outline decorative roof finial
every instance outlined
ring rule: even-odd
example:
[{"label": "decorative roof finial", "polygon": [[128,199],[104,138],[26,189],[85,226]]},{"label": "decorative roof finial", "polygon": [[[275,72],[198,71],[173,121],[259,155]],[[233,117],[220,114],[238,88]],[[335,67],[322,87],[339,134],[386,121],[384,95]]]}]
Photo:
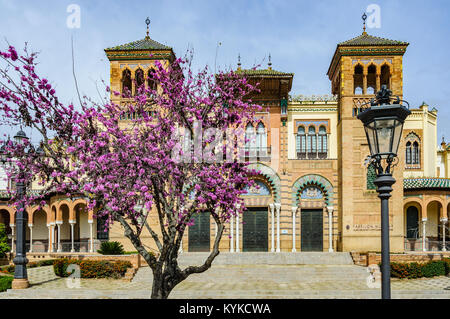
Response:
[{"label": "decorative roof finial", "polygon": [[145,22],[147,25],[147,30],[146,35],[147,33],[146,38],[149,38],[149,25],[151,21],[150,20],[148,16],[145,21]]},{"label": "decorative roof finial", "polygon": [[366,34],[366,22],[367,16],[365,12],[362,17],[363,21],[363,34]]},{"label": "decorative roof finial", "polygon": [[270,70],[272,69],[271,65],[272,66],[271,60],[271,56],[269,52],[268,63],[268,69]]},{"label": "decorative roof finial", "polygon": [[238,55],[238,65],[237,63],[238,67],[238,70],[242,69],[241,68],[240,56],[240,52]]}]

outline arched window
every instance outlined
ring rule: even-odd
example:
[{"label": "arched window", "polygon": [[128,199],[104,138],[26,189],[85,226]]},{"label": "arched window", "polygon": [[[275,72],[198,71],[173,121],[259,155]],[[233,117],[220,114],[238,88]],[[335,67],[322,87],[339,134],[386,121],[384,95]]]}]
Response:
[{"label": "arched window", "polygon": [[418,210],[415,206],[411,206],[407,208],[406,217],[406,238],[411,239],[416,239],[418,238],[419,228],[419,214]]},{"label": "arched window", "polygon": [[299,126],[297,132],[296,142],[297,158],[302,159],[306,158],[306,138],[305,129],[303,126]]},{"label": "arched window", "polygon": [[420,164],[419,151],[419,145],[417,141],[416,140],[413,144],[412,149],[412,164]]},{"label": "arched window", "polygon": [[156,90],[157,88],[157,81],[155,77],[155,70],[151,68],[148,72],[148,76],[147,80],[148,84],[148,88],[152,90]]},{"label": "arched window", "polygon": [[356,95],[363,94],[362,87],[363,89],[363,69],[362,65],[359,64],[355,67],[354,72],[354,94]]},{"label": "arched window", "polygon": [[328,150],[327,143],[327,134],[325,126],[320,126],[319,130],[318,141],[318,154],[319,158],[326,158],[327,156],[327,148]]},{"label": "arched window", "polygon": [[122,74],[122,93],[126,96],[127,96],[131,95],[132,89],[131,71],[127,69],[125,69]]},{"label": "arched window", "polygon": [[406,164],[412,164],[412,155],[411,142],[407,142],[406,145]]},{"label": "arched window", "polygon": [[407,168],[411,169],[415,169],[420,168],[420,137],[413,132],[410,132],[406,137],[406,148],[405,153],[406,151],[405,161]]},{"label": "arched window", "polygon": [[308,152],[308,158],[312,158],[316,156],[317,152],[317,138],[316,131],[314,126],[310,126],[308,130],[308,148],[307,146]]},{"label": "arched window", "polygon": [[375,94],[376,86],[376,66],[372,64],[368,67],[367,82],[367,87],[366,94]]},{"label": "arched window", "polygon": [[385,64],[381,68],[380,81],[380,85],[386,85],[387,89],[390,89],[390,70],[389,66]]},{"label": "arched window", "polygon": [[250,123],[248,123],[246,127],[245,134],[245,148],[246,152],[252,151],[255,149],[256,141],[255,133],[253,125]]},{"label": "arched window", "polygon": [[375,180],[377,176],[376,171],[374,164],[370,163],[367,169],[367,189],[370,190],[374,190],[376,189],[376,185],[374,184],[374,180]]},{"label": "arched window", "polygon": [[136,83],[135,92],[134,92],[136,96],[139,92],[139,89],[143,89],[144,81],[144,71],[140,68],[135,71],[135,79]]},{"label": "arched window", "polygon": [[257,126],[256,146],[256,147],[260,153],[266,153],[267,149],[267,135],[264,124],[261,121]]}]

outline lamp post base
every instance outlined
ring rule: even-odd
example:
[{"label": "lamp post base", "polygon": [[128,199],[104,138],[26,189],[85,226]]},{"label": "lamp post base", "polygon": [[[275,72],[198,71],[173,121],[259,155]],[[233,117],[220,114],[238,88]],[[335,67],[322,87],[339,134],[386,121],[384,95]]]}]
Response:
[{"label": "lamp post base", "polygon": [[373,183],[377,186],[378,197],[381,199],[381,250],[382,260],[381,265],[382,281],[381,285],[382,295],[382,299],[391,299],[391,295],[390,278],[391,274],[390,267],[390,252],[389,229],[389,199],[391,196],[392,186],[395,182],[395,180],[389,172],[384,174],[379,174]]},{"label": "lamp post base", "polygon": [[14,279],[12,282],[12,289],[16,290],[17,289],[25,289],[29,287],[30,286],[29,283],[28,279]]}]

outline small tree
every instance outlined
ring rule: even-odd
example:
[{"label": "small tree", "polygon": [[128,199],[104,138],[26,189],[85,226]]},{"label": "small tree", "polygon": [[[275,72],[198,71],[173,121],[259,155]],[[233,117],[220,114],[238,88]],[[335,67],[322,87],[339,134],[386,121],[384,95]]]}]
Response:
[{"label": "small tree", "polygon": [[[21,57],[11,45],[8,50],[0,53],[7,66],[0,69],[0,109],[4,122],[16,125],[20,123],[33,128],[41,134],[45,156],[41,156],[25,142],[22,146],[7,142],[6,149],[17,162],[7,174],[16,181],[23,180],[26,184],[36,179],[43,187],[42,195],[17,198],[11,189],[13,203],[46,205],[43,199],[46,194],[59,193],[69,196],[83,195],[89,199],[88,208],[94,210],[97,218],[106,218],[106,229],[114,222],[121,223],[125,235],[154,272],[151,298],[166,298],[175,286],[192,274],[206,271],[219,253],[219,245],[227,220],[244,210],[242,195],[252,183],[250,176],[257,173],[247,168],[247,163],[242,162],[239,146],[243,143],[242,134],[229,133],[239,128],[261,108],[244,98],[255,89],[244,77],[230,71],[212,75],[205,69],[194,76],[190,67],[191,58],[178,59],[166,67],[157,61],[154,77],[158,83],[158,88],[139,87],[136,96],[123,95],[133,102],[118,106],[110,100],[102,106],[86,98],[78,111],[71,105],[65,106],[59,101],[51,84],[36,74],[36,53],[28,53],[26,47]],[[181,241],[187,227],[193,224],[194,214],[209,213],[217,224],[217,232],[211,253],[202,265],[180,269],[177,259]],[[147,229],[155,243],[156,253],[150,253],[144,246],[140,237],[143,229]],[[121,119],[128,114],[134,114],[131,124],[124,127]],[[117,97],[119,92],[111,92]]]},{"label": "small tree", "polygon": [[8,243],[8,239],[6,231],[6,228],[4,224],[0,223],[0,258],[4,258],[8,252],[10,252],[11,249]]}]

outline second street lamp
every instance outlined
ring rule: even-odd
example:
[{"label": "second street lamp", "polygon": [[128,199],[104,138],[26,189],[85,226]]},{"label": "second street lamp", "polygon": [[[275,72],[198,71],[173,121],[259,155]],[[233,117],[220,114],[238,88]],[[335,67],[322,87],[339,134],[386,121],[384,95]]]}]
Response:
[{"label": "second street lamp", "polygon": [[357,116],[363,123],[371,155],[371,161],[374,166],[377,173],[377,178],[373,181],[377,188],[378,196],[381,200],[381,243],[382,261],[381,265],[382,279],[382,299],[391,299],[390,278],[390,257],[389,228],[389,200],[395,180],[392,176],[394,161],[397,157],[397,153],[402,133],[403,125],[406,118],[411,112],[403,103],[409,104],[397,98],[395,99],[391,98],[392,92],[383,85],[381,90],[377,93],[376,98],[371,100],[370,107],[364,110]]}]

